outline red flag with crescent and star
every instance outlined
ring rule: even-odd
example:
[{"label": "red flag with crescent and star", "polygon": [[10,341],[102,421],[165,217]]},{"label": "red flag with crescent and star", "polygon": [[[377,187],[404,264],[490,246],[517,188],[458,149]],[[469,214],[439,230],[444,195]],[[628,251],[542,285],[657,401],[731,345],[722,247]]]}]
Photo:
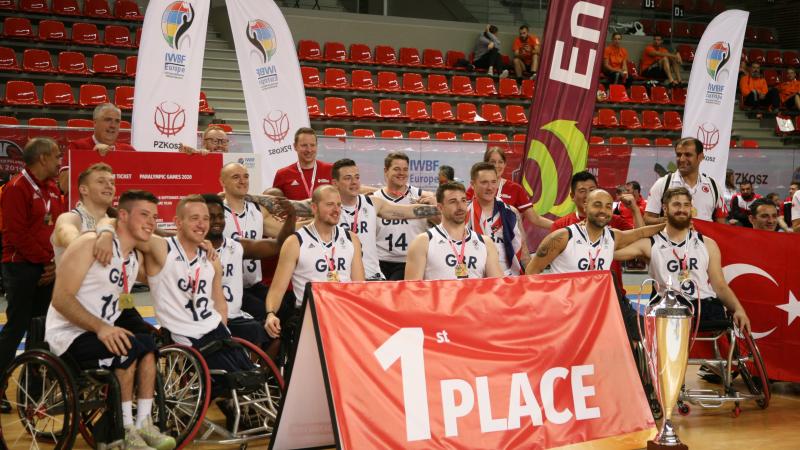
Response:
[{"label": "red flag with crescent and star", "polygon": [[720,248],[723,272],[727,281],[744,307],[751,321],[752,332],[765,363],[769,378],[786,381],[800,382],[800,359],[786,356],[800,354],[800,276],[800,264],[795,260],[800,252],[800,234],[764,231],[694,220],[694,227],[701,233],[714,239]]}]

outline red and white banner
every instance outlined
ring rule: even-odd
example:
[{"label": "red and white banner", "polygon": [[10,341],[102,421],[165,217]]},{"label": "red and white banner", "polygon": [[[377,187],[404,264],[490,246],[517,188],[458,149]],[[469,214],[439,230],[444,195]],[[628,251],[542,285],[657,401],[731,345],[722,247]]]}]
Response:
[{"label": "red and white banner", "polygon": [[114,170],[116,189],[114,204],[116,205],[121,194],[129,189],[140,189],[150,191],[159,198],[158,215],[158,227],[163,228],[173,228],[176,207],[179,200],[186,195],[208,193],[216,193],[220,191],[219,175],[222,165],[222,153],[212,153],[206,156],[153,152],[110,152],[104,157],[93,151],[73,151],[69,153],[70,179],[70,207],[74,207],[79,200],[78,191],[78,177],[83,170],[95,163],[102,162],[110,165]]},{"label": "red and white banner", "polygon": [[336,445],[344,449],[389,448],[420,449],[445,448],[550,448],[591,441],[593,448],[640,448],[656,430],[633,359],[609,273],[550,275],[473,280],[365,283],[314,283],[308,291],[297,354],[270,448],[285,449]]},{"label": "red and white banner", "polygon": [[753,338],[757,339],[757,344],[764,360],[769,378],[786,381],[800,382],[800,359],[787,355],[800,355],[800,267],[797,263],[797,256],[800,252],[800,234],[769,232],[702,221],[694,221],[695,229],[715,240],[720,247],[723,271],[726,279],[744,307],[751,321]]}]

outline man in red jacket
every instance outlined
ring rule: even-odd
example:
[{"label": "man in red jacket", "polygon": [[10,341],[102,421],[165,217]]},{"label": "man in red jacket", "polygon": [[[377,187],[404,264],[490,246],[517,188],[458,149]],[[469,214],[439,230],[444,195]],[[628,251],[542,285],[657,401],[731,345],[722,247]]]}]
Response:
[{"label": "man in red jacket", "polygon": [[303,200],[308,199],[317,187],[332,183],[332,164],[317,160],[317,139],[314,129],[304,127],[297,130],[295,134],[294,146],[298,161],[278,170],[273,181],[273,187],[279,189],[288,200]]},{"label": "man in red jacket", "polygon": [[61,151],[56,142],[49,138],[35,138],[30,140],[23,150],[24,170],[13,177],[4,188],[0,203],[2,207],[3,233],[2,269],[7,303],[7,322],[0,333],[0,371],[5,371],[15,356],[17,348],[33,317],[45,315],[50,302],[55,274],[54,255],[50,239],[56,219],[63,211],[59,190],[55,182],[61,163]]},{"label": "man in red jacket", "polygon": [[114,150],[119,151],[136,151],[131,145],[117,141],[119,136],[121,117],[121,110],[111,103],[105,103],[98,105],[93,111],[94,131],[93,135],[85,138],[74,140],[69,143],[68,150],[95,150],[103,157],[110,151]]}]

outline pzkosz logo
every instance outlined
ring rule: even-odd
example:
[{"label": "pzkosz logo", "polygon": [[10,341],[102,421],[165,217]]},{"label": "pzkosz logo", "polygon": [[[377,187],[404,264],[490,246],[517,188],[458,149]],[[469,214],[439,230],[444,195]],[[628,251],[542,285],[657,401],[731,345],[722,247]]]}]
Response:
[{"label": "pzkosz logo", "polygon": [[719,142],[719,130],[714,124],[706,122],[698,126],[696,138],[703,143],[704,150],[707,151],[714,149]]},{"label": "pzkosz logo", "polygon": [[189,2],[183,1],[177,1],[168,5],[163,12],[161,20],[161,28],[163,37],[167,43],[175,52],[166,52],[164,56],[164,72],[166,76],[173,78],[182,79],[185,73],[187,56],[179,51],[191,46],[190,36],[188,32],[194,20],[194,11],[193,7]]},{"label": "pzkosz logo", "polygon": [[722,83],[727,79],[728,71],[726,65],[730,58],[730,44],[719,40],[710,47],[706,57],[706,68],[709,75],[713,81]]},{"label": "pzkosz logo", "polygon": [[257,59],[256,72],[259,86],[263,89],[269,89],[278,86],[278,75],[276,66],[269,63],[278,50],[275,30],[265,21],[259,19],[249,20],[245,31],[247,38],[254,48],[251,52],[251,58]]},{"label": "pzkosz logo", "polygon": [[263,119],[262,127],[265,135],[274,142],[278,143],[284,140],[288,134],[290,126],[288,116],[286,113],[280,110],[273,110],[268,113],[267,117]]},{"label": "pzkosz logo", "polygon": [[185,115],[185,111],[183,107],[177,103],[164,101],[160,103],[156,108],[154,114],[154,125],[161,134],[168,137],[177,135],[184,127],[186,119]]}]

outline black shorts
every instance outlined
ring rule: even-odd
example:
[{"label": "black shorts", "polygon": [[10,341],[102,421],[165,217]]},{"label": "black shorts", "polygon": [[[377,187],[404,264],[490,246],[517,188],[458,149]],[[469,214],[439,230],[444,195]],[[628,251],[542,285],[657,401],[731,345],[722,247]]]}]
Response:
[{"label": "black shorts", "polygon": [[379,261],[380,268],[384,275],[386,279],[392,281],[403,280],[405,275],[404,273],[406,264],[405,262],[401,262]]},{"label": "black shorts", "polygon": [[112,354],[93,332],[85,332],[75,339],[65,353],[73,358],[82,369],[97,368],[102,367],[116,369],[126,369],[144,356],[150,353],[157,353],[157,347],[152,335],[148,333],[137,333],[133,336],[128,336],[131,346],[126,356],[119,356]]},{"label": "black shorts", "polygon": [[260,322],[264,322],[266,318],[266,299],[268,291],[268,287],[265,284],[257,283],[252,286],[243,289],[242,305],[241,309],[251,315],[256,320]]},{"label": "black shorts", "polygon": [[263,347],[265,344],[269,344],[272,340],[265,331],[263,323],[259,322],[254,319],[242,317],[229,319],[227,325],[231,335],[248,341],[259,347]]},{"label": "black shorts", "polygon": [[650,66],[642,72],[642,76],[647,78],[660,80],[667,78],[667,74],[663,69],[658,61],[656,61]]},{"label": "black shorts", "polygon": [[154,332],[154,327],[145,321],[139,312],[134,307],[129,309],[123,309],[120,315],[114,325],[118,327],[123,328],[136,334],[148,334]]},{"label": "black shorts", "polygon": [[[208,367],[212,370],[223,370],[230,372],[253,369],[255,367],[241,348],[234,348],[224,347],[220,350],[211,352],[203,352],[203,356],[206,361]],[[232,336],[226,327],[221,322],[217,328],[198,339],[188,338],[194,348],[200,350],[212,343],[218,341],[230,340]]]}]

